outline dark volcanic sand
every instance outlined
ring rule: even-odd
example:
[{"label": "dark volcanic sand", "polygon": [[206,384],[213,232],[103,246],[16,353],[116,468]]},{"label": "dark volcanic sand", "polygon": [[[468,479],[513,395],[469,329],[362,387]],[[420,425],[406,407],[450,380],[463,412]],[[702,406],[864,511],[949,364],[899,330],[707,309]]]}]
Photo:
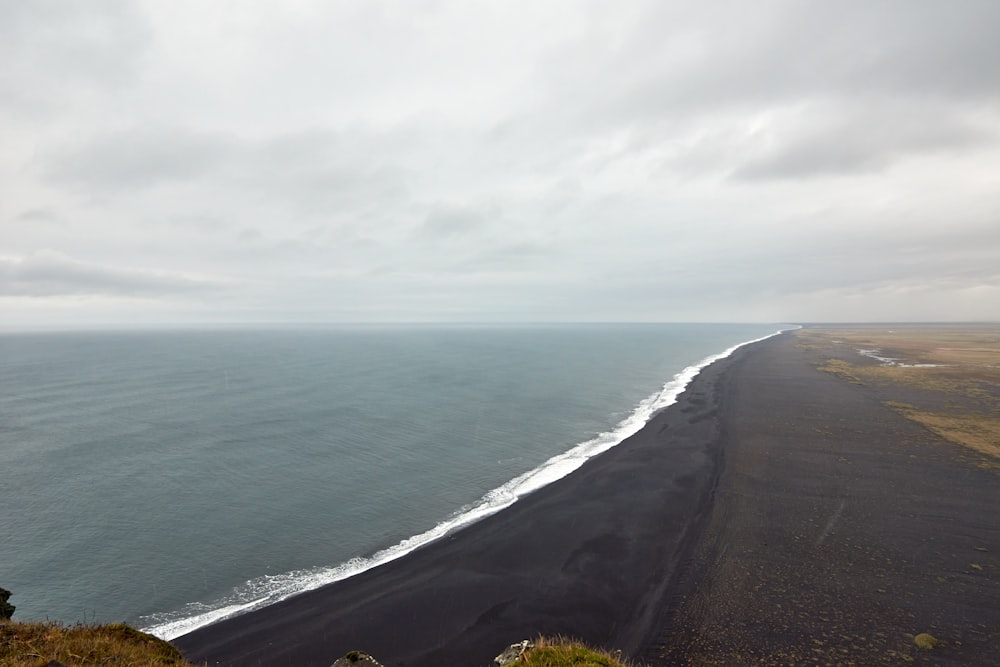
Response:
[{"label": "dark volcanic sand", "polygon": [[[797,346],[793,335],[759,344],[729,371],[723,398],[724,465],[707,526],[673,590],[661,637],[645,648],[650,664],[872,665],[877,664],[1000,665],[1000,475],[977,465],[983,457],[950,443],[882,405],[892,389],[858,385],[813,368],[821,359]],[[933,651],[918,651],[912,636],[926,631],[943,642]]]},{"label": "dark volcanic sand", "polygon": [[541,634],[563,634],[636,653],[658,617],[659,606],[687,532],[707,503],[719,451],[715,413],[717,381],[724,364],[714,364],[693,380],[679,402],[652,419],[643,430],[566,477],[526,497],[508,509],[400,559],[351,578],[262,609],[199,630],[174,641],[192,661],[228,665],[325,666],[352,649],[366,650],[386,665],[467,666],[487,665],[508,644]]},{"label": "dark volcanic sand", "polygon": [[[174,641],[191,660],[212,664],[324,666],[353,648],[369,651],[387,665],[486,666],[506,644],[541,634],[567,634],[657,664],[902,664],[1000,664],[1000,476],[971,464],[968,454],[882,406],[876,391],[821,372],[789,333],[740,350],[701,373],[675,405],[656,416],[639,434],[501,513],[385,566],[255,612],[204,628]],[[944,641],[930,653],[917,651],[911,636],[926,631]]]}]

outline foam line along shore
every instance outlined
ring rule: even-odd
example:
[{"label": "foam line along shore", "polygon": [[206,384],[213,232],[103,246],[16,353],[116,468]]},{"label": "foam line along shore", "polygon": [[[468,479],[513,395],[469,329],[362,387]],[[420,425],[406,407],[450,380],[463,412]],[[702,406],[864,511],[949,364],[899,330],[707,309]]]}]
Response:
[{"label": "foam line along shore", "polygon": [[358,646],[394,662],[413,665],[477,664],[493,657],[495,647],[514,637],[564,633],[599,643],[637,650],[655,619],[668,581],[692,534],[690,529],[704,513],[718,462],[717,386],[725,370],[756,346],[735,346],[692,367],[666,409],[651,408],[651,418],[614,447],[581,462],[576,470],[540,487],[503,510],[377,568],[181,636],[174,641],[193,659],[219,665],[283,665],[322,661]]},{"label": "foam line along shore", "polygon": [[591,458],[605,452],[640,430],[655,413],[673,404],[678,396],[699,372],[711,363],[730,356],[735,350],[778,334],[785,328],[770,334],[733,345],[718,353],[707,356],[677,373],[656,392],[642,400],[625,419],[621,420],[615,427],[579,444],[487,493],[475,503],[462,508],[430,529],[368,556],[358,556],[332,567],[320,567],[261,577],[247,582],[233,591],[229,597],[208,603],[193,603],[176,612],[154,616],[145,620],[144,630],[165,639],[172,639],[224,619],[267,606],[301,593],[343,580],[402,557],[455,531],[479,521],[511,506],[521,498],[573,472]]}]

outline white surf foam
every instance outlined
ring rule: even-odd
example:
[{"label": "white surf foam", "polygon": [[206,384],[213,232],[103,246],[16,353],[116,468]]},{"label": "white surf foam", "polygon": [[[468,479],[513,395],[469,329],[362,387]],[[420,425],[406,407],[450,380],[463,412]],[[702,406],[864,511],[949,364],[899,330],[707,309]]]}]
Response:
[{"label": "white surf foam", "polygon": [[352,576],[397,559],[456,530],[476,522],[509,507],[522,497],[570,474],[591,458],[612,448],[640,430],[655,413],[675,403],[679,395],[702,369],[718,360],[728,357],[740,347],[767,339],[789,329],[780,329],[772,334],[737,344],[717,354],[709,356],[679,372],[658,391],[640,402],[631,414],[613,428],[577,445],[565,452],[551,458],[541,465],[488,492],[476,503],[462,508],[451,517],[425,532],[408,538],[393,546],[366,557],[358,557],[333,567],[320,567],[260,577],[234,588],[230,595],[210,603],[192,603],[175,612],[147,616],[140,619],[143,631],[169,640],[226,618],[270,605],[293,596]]}]

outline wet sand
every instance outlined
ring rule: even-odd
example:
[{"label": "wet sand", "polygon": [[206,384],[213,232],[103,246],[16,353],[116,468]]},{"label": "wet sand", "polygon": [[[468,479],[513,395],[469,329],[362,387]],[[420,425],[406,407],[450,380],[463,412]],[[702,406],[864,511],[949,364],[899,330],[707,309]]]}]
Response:
[{"label": "wet sand", "polygon": [[[565,634],[630,655],[651,665],[696,664],[1000,664],[1000,475],[979,465],[961,449],[884,406],[878,390],[818,370],[818,353],[800,346],[792,333],[746,347],[704,370],[675,404],[652,419],[642,431],[567,477],[521,500],[509,509],[392,563],[259,611],[215,624],[174,641],[190,659],[212,665],[327,665],[351,649],[362,649],[390,665],[487,665],[506,644],[541,634]],[[926,631],[942,641],[932,652],[917,650],[912,637]]]}]

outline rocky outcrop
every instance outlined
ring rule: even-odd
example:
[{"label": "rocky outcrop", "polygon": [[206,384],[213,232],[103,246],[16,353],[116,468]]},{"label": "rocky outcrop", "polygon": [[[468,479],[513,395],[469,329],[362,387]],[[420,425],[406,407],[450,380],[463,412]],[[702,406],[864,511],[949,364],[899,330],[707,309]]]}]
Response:
[{"label": "rocky outcrop", "polygon": [[336,660],[330,667],[383,667],[383,665],[377,661],[371,656],[361,651],[350,651],[343,657]]},{"label": "rocky outcrop", "polygon": [[11,619],[16,607],[8,603],[8,600],[12,593],[6,589],[0,588],[0,619]]},{"label": "rocky outcrop", "polygon": [[[499,667],[505,667],[521,660],[524,653],[533,648],[534,644],[527,639],[511,645],[494,659],[494,663]],[[384,666],[371,656],[361,651],[351,651],[331,664],[331,667],[382,667]]]},{"label": "rocky outcrop", "polygon": [[534,648],[534,644],[528,640],[523,640],[522,642],[511,645],[500,654],[494,658],[494,663],[499,667],[504,667],[512,664],[520,660],[523,654],[530,649]]}]

